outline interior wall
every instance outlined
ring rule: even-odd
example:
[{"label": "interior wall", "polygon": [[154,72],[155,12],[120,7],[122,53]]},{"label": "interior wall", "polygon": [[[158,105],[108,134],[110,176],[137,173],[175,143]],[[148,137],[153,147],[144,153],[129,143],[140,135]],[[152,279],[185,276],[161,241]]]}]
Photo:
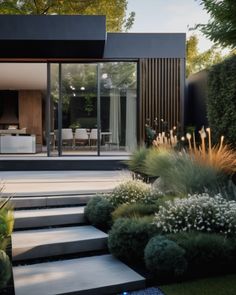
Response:
[{"label": "interior wall", "polygon": [[19,123],[18,118],[18,91],[0,90],[0,129],[7,129],[9,125],[17,125],[17,127]]},{"label": "interior wall", "polygon": [[43,136],[42,121],[42,95],[41,91],[33,90],[20,90],[19,93],[19,102],[18,100],[19,108],[19,128],[27,128],[27,133],[36,135],[36,144],[41,145],[42,145]]}]

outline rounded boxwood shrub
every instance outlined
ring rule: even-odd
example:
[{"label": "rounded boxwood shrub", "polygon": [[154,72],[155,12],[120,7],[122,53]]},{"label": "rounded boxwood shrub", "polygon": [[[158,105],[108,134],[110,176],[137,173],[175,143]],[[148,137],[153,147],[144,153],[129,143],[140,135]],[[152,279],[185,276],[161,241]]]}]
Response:
[{"label": "rounded boxwood shrub", "polygon": [[150,238],[154,236],[157,232],[156,227],[152,223],[152,218],[148,217],[143,217],[141,218],[120,218],[113,224],[112,228],[109,232],[108,242],[108,246],[111,253],[117,257],[128,262],[142,263],[144,256],[144,249],[146,245]]},{"label": "rounded boxwood shrub", "polygon": [[161,277],[174,277],[178,276],[183,275],[187,268],[187,262],[185,258],[185,250],[173,241],[169,240],[163,236],[154,236],[148,243],[145,248],[145,263],[148,270],[152,273]]},{"label": "rounded boxwood shrub", "polygon": [[158,210],[158,206],[154,204],[147,204],[137,203],[135,204],[123,204],[116,209],[112,214],[113,221],[114,220],[115,220],[122,217],[132,218],[133,217],[141,217],[145,216],[154,215]]},{"label": "rounded boxwood shrub", "polygon": [[157,196],[152,193],[151,186],[139,180],[131,180],[117,186],[107,198],[115,208],[122,204],[130,204],[139,202],[143,203],[148,204],[154,203]]},{"label": "rounded boxwood shrub", "polygon": [[85,216],[88,221],[93,225],[103,229],[107,229],[111,226],[112,220],[111,214],[114,209],[113,205],[103,196],[95,196],[90,200],[85,208]]},{"label": "rounded boxwood shrub", "polygon": [[233,258],[234,249],[234,245],[233,240],[225,238],[224,236],[218,234],[208,233],[190,232],[188,233],[182,232],[174,234],[168,235],[168,238],[174,241],[182,248],[186,251],[185,255],[189,265],[188,270],[189,272],[197,274],[197,275],[212,274],[219,272],[223,272],[229,271],[235,260]]}]

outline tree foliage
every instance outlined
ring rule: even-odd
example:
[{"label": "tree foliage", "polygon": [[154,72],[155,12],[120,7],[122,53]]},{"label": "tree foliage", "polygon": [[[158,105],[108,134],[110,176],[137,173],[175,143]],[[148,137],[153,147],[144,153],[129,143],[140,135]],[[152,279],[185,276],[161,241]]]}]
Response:
[{"label": "tree foliage", "polygon": [[57,15],[66,14],[71,14],[94,15],[106,15],[107,19],[107,30],[115,32],[130,29],[134,21],[135,13],[131,12],[129,16],[126,19],[127,0],[0,0],[0,14],[21,14],[30,15],[28,14],[36,15],[59,14]]},{"label": "tree foliage", "polygon": [[222,61],[223,59],[222,55],[216,47],[217,46],[213,46],[209,49],[201,53],[199,52],[198,45],[198,39],[196,35],[193,35],[188,38],[186,46],[187,52],[186,69],[186,73],[187,77],[192,74],[207,68]]},{"label": "tree foliage", "polygon": [[207,11],[210,16],[210,21],[206,24],[200,24],[197,26],[205,36],[211,40],[215,43],[220,45],[224,47],[228,46],[232,48],[236,48],[236,4],[235,0],[198,0],[206,11]]}]

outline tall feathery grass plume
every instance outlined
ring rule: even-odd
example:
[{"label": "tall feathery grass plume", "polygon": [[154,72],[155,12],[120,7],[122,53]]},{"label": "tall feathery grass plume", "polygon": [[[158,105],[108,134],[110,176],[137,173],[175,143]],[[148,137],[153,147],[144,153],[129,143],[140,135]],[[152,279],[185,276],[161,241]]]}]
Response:
[{"label": "tall feathery grass plume", "polygon": [[233,175],[236,171],[236,151],[228,145],[224,143],[224,136],[221,136],[219,143],[213,146],[212,147],[211,130],[209,127],[205,131],[204,127],[199,131],[201,139],[201,143],[199,147],[192,148],[192,143],[190,143],[191,147],[189,150],[190,153],[196,161],[202,165],[209,166],[213,167],[214,169],[227,175]]}]

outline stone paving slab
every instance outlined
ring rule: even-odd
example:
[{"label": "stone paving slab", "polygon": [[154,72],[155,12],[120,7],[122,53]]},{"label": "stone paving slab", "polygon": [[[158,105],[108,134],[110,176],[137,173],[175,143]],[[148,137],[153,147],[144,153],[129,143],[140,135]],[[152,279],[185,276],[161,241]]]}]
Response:
[{"label": "stone paving slab", "polygon": [[71,195],[53,196],[55,195],[50,196],[46,195],[47,196],[28,196],[20,197],[14,196],[11,200],[12,205],[13,203],[14,209],[27,208],[33,208],[48,207],[63,206],[82,205],[87,204],[87,202],[96,194],[83,194],[81,195]]},{"label": "stone paving slab", "polygon": [[32,259],[46,257],[76,253],[84,252],[101,250],[106,249],[107,237],[108,235],[92,226],[76,226],[74,227],[66,227],[46,229],[41,229],[20,231],[12,233],[12,249],[13,261]]},{"label": "stone paving slab", "polygon": [[109,182],[105,183],[99,182],[93,182],[92,184],[87,182],[82,183],[78,183],[74,182],[75,183],[66,182],[68,183],[30,183],[26,184],[22,183],[16,184],[5,184],[5,189],[3,195],[8,196],[36,196],[51,195],[82,194],[86,194],[105,193],[109,192],[115,188],[120,182]]},{"label": "stone paving slab", "polygon": [[31,209],[15,211],[14,214],[15,219],[19,218],[23,218],[23,217],[27,218],[34,217],[39,217],[54,216],[72,214],[83,214],[84,212],[84,206],[79,206],[77,207],[67,207],[57,208],[37,209]]},{"label": "stone paving slab", "polygon": [[13,271],[15,287],[15,295],[41,295],[70,294],[96,295],[101,294],[113,294],[125,291],[140,289],[145,287],[145,279],[127,266],[115,258],[111,255],[102,255],[83,258],[61,261],[14,267]]},{"label": "stone paving slab", "polygon": [[19,210],[14,212],[15,223],[14,224],[14,229],[22,229],[38,227],[61,225],[85,223],[84,212],[84,206],[80,206],[76,207],[52,208],[45,209]]},{"label": "stone paving slab", "polygon": [[98,192],[105,192],[110,191],[121,182],[126,180],[131,179],[131,173],[125,170],[123,171],[32,171],[0,172],[0,179],[4,185],[4,194],[16,196],[29,196],[35,195],[35,196],[63,194],[92,194]]},{"label": "stone paving slab", "polygon": [[87,203],[91,198],[95,196],[95,194],[84,194],[82,195],[71,195],[65,196],[67,195],[59,196],[55,196],[47,197],[46,204],[48,206],[59,206],[72,205],[76,205],[87,204]]},{"label": "stone paving slab", "polygon": [[102,182],[111,181],[116,181],[130,176],[130,172],[127,170],[123,170],[121,171],[3,171],[5,172],[0,171],[0,179],[9,183],[14,183],[45,182],[63,182],[70,181],[68,182],[87,181],[93,182],[94,181]]}]

